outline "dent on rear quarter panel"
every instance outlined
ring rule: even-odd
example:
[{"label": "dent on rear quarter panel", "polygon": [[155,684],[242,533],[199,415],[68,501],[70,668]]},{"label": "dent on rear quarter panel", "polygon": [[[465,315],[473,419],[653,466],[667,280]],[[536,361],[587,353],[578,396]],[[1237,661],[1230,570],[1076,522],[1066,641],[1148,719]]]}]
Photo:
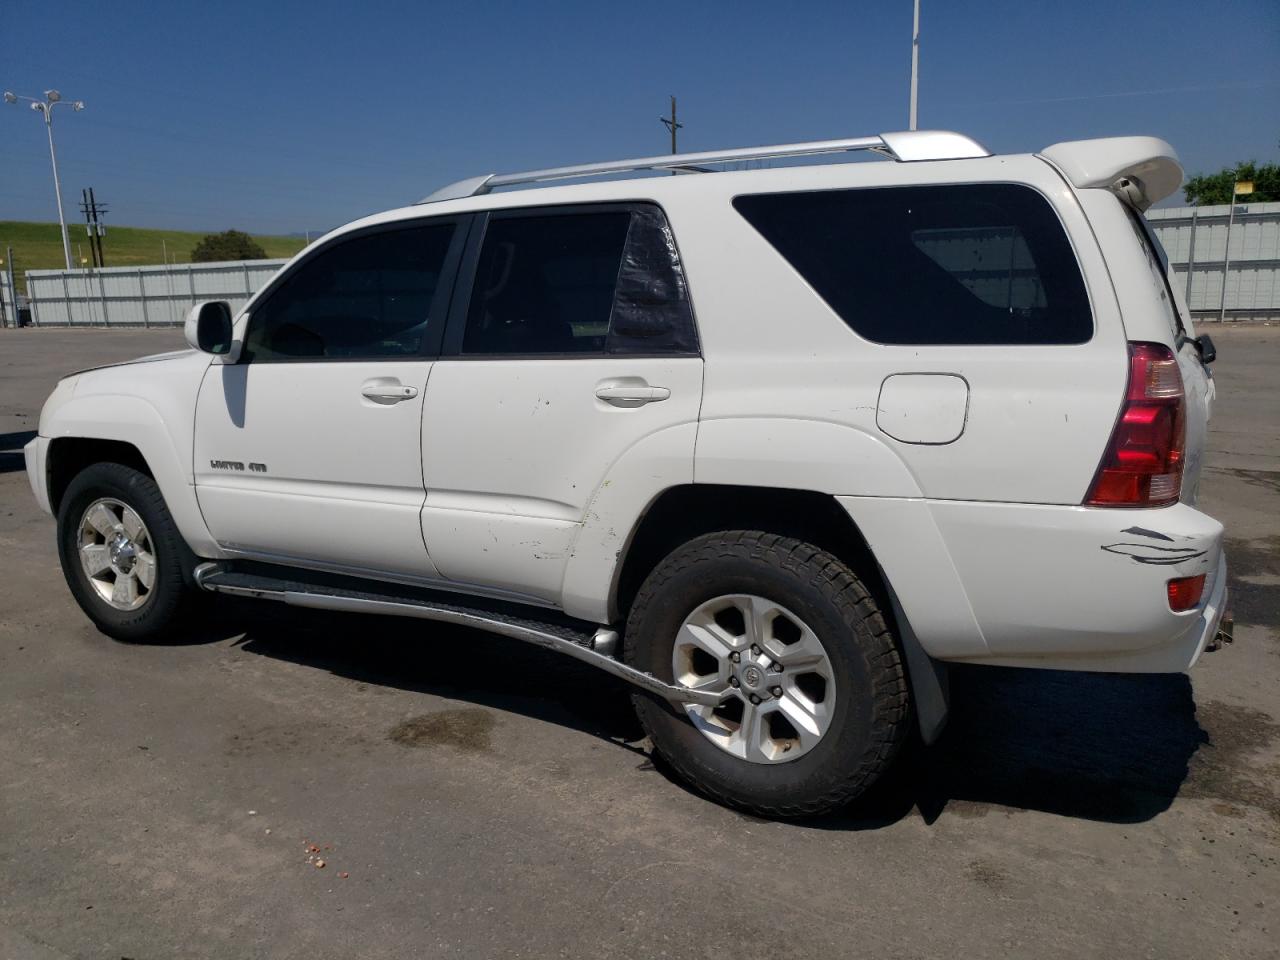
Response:
[{"label": "dent on rear quarter panel", "polygon": [[629,448],[611,467],[588,503],[583,523],[570,548],[562,585],[562,606],[568,614],[594,622],[607,623],[614,619],[610,601],[616,570],[628,537],[649,504],[668,488],[692,483],[694,479],[694,445],[698,430],[697,423],[685,423],[666,428],[646,436]]}]

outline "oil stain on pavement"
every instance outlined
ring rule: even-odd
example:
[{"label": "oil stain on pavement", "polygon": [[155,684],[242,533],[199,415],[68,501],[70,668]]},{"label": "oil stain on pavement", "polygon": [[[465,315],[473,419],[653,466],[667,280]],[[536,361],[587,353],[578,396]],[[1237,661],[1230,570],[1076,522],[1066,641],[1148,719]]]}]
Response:
[{"label": "oil stain on pavement", "polygon": [[463,708],[436,712],[410,718],[394,726],[387,735],[392,742],[408,747],[450,746],[465,752],[477,753],[486,752],[491,748],[491,733],[495,723],[494,714],[489,710],[478,708]]}]

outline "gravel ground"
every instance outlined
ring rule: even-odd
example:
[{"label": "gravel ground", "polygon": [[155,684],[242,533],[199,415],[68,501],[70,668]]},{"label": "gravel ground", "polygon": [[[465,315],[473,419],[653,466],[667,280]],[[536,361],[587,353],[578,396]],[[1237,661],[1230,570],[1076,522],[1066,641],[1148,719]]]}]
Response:
[{"label": "gravel ground", "polygon": [[59,373],[182,345],[176,331],[0,330],[0,908],[0,958],[486,957],[1036,957],[1275,957],[1280,935],[1280,327],[1217,330],[1219,395],[1202,505],[1227,524],[1237,629],[1235,645],[1206,657],[1190,676],[1083,675],[974,668],[954,671],[954,712],[943,742],[910,758],[885,787],[842,814],[807,824],[767,823],[717,807],[681,788],[650,760],[620,687],[607,678],[490,635],[410,621],[306,615],[272,606],[228,605],[180,645],[122,646],[96,633],[74,605],[58,571],[51,520],[34,508],[19,454]]}]

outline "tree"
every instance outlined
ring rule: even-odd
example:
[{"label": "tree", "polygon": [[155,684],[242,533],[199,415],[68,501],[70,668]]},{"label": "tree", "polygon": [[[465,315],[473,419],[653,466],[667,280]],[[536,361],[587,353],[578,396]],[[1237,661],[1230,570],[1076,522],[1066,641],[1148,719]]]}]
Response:
[{"label": "tree", "polygon": [[1188,178],[1183,187],[1186,200],[1189,204],[1198,205],[1226,204],[1231,202],[1233,184],[1238,181],[1253,181],[1254,193],[1241,197],[1239,202],[1261,202],[1280,201],[1280,165],[1274,164],[1259,165],[1252,161],[1238,163],[1234,168],[1225,168],[1218,173],[1200,174]]},{"label": "tree", "polygon": [[192,255],[192,262],[209,262],[239,260],[267,259],[266,251],[248,234],[235,230],[228,230],[222,233],[207,235],[201,239],[194,249]]}]

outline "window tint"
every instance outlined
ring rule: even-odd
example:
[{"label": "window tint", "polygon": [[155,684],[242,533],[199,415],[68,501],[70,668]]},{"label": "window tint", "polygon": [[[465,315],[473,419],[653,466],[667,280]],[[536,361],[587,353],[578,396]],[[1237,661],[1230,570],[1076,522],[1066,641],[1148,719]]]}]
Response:
[{"label": "window tint", "polygon": [[867,339],[887,344],[1071,344],[1090,340],[1093,324],[1083,280],[1063,228],[1046,200],[1030,188],[1006,184],[906,187],[736,197],[734,206],[800,273],[852,329]]},{"label": "window tint", "polygon": [[620,353],[697,353],[692,315],[675,245],[661,210],[647,204],[629,209],[574,213],[495,216],[488,224],[478,262],[462,345],[463,354],[518,355],[602,355]]},{"label": "window tint", "polygon": [[601,353],[607,336],[617,279],[630,219],[626,211],[589,214],[495,218],[489,223],[480,255],[463,344],[463,353],[508,354]]},{"label": "window tint", "polygon": [[260,362],[305,359],[373,359],[419,355],[430,324],[444,322],[430,313],[454,228],[454,224],[435,224],[408,229],[384,231],[343,241],[307,260],[260,306],[253,310],[245,345],[245,359]]}]

